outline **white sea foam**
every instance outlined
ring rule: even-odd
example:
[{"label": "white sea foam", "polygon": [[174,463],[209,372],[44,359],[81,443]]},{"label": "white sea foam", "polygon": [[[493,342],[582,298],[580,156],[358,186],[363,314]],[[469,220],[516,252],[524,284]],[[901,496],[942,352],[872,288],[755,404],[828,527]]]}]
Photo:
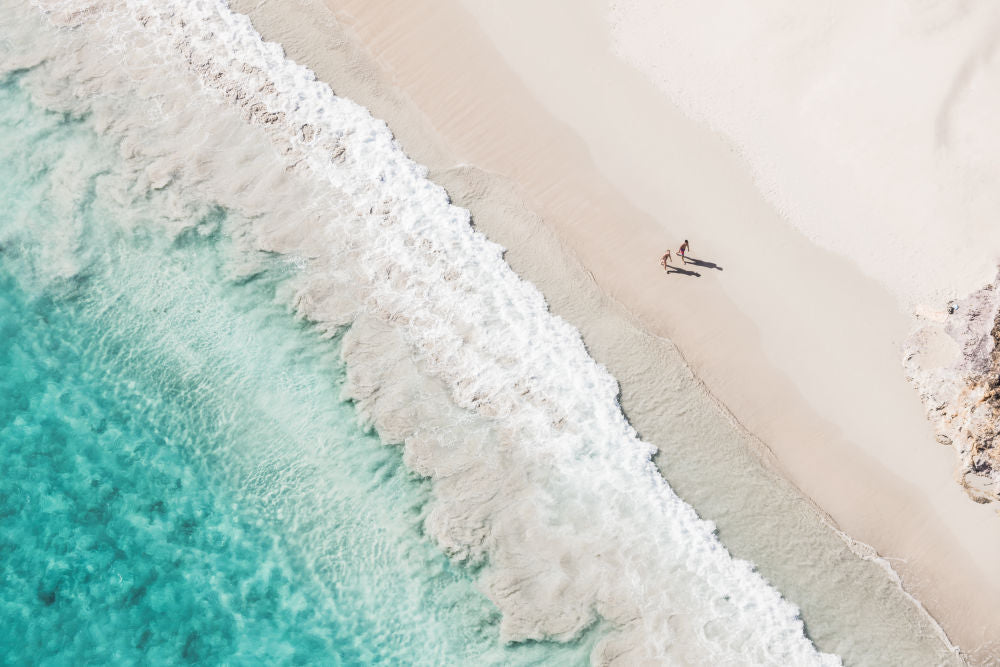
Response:
[{"label": "white sea foam", "polygon": [[[595,648],[594,661],[632,663],[643,658],[678,664],[839,664],[837,657],[818,653],[805,636],[797,609],[755,573],[751,564],[731,557],[704,521],[671,491],[650,460],[653,448],[639,440],[620,412],[615,380],[589,357],[577,331],[550,313],[537,289],[519,279],[503,261],[502,249],[471,229],[468,212],[450,205],[446,193],[400,150],[386,125],[285,58],[279,45],[263,43],[246,18],[232,13],[218,0],[175,2],[40,2],[60,36],[50,40],[22,31],[23,42],[0,50],[3,70],[32,66],[25,84],[41,104],[90,116],[99,130],[120,138],[122,156],[134,169],[132,181],[100,184],[134,207],[136,224],[151,218],[179,229],[191,224],[190,195],[237,210],[244,222],[230,231],[250,250],[279,252],[296,258],[301,267],[289,296],[299,313],[344,336],[349,394],[386,443],[403,443],[406,464],[433,480],[435,503],[425,523],[428,534],[454,559],[481,564],[480,586],[502,611],[503,640],[570,639],[603,617],[612,629]],[[234,272],[253,272],[249,259],[236,258]]]}]

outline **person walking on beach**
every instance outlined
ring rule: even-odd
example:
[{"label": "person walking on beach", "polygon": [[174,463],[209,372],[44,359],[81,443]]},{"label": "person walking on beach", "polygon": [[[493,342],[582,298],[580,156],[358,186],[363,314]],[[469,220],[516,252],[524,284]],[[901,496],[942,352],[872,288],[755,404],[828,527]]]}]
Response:
[{"label": "person walking on beach", "polygon": [[668,249],[661,259],[661,264],[666,271],[668,267],[667,265],[671,261],[672,257],[670,249],[669,251]]},{"label": "person walking on beach", "polygon": [[688,240],[686,238],[683,243],[680,247],[678,253],[681,257],[684,264],[686,264],[686,258],[685,256],[688,250],[690,249]]}]

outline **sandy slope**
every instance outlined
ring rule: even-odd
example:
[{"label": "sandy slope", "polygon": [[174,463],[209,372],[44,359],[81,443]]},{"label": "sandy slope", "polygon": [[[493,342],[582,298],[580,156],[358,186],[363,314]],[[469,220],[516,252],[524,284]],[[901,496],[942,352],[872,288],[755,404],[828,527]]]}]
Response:
[{"label": "sandy slope", "polygon": [[1000,75],[1000,7],[992,3],[939,0],[931,2],[846,0],[827,6],[784,0],[735,0],[723,10],[690,0],[618,0],[608,5],[615,53],[637,68],[689,114],[725,134],[747,159],[761,190],[792,226],[817,244],[851,258],[863,272],[881,282],[909,311],[917,304],[929,307],[969,294],[994,278],[1000,253],[1000,229],[995,220],[1000,203],[1000,139],[991,122],[1000,108],[1000,96],[994,83]]},{"label": "sandy slope", "polygon": [[[330,0],[329,9],[363,47],[337,69],[323,58],[332,46],[315,37],[346,38],[320,28],[327,17],[309,0],[240,1],[233,8],[251,13],[265,37],[289,44],[289,53],[335,83],[334,87],[388,121],[409,154],[438,173],[466,163],[514,181],[527,203],[585,266],[596,284],[650,333],[671,338],[699,378],[775,455],[778,467],[849,535],[871,545],[894,564],[908,588],[942,624],[952,640],[980,660],[1000,650],[988,641],[1000,634],[1000,572],[993,563],[1000,552],[1000,521],[993,510],[971,503],[951,477],[953,454],[935,442],[916,395],[902,377],[899,346],[911,324],[893,296],[849,261],[815,245],[783,220],[756,188],[749,167],[726,140],[680,113],[647,79],[615,56],[603,3],[454,0],[412,3]],[[649,394],[648,377],[627,370],[656,364],[657,355],[638,352],[612,369],[623,383],[623,405],[634,423],[657,406],[628,397]],[[511,252],[511,262],[550,298],[563,290],[546,271],[543,249],[527,242]],[[660,253],[689,237],[695,257],[715,266],[687,266],[700,275],[665,274],[657,263]],[[476,213],[508,204],[474,191],[457,202]],[[589,337],[598,336],[593,319],[576,318],[569,303],[565,315]],[[252,12],[256,5],[280,6],[280,12]],[[639,428],[645,438],[656,443],[660,435]]]}]

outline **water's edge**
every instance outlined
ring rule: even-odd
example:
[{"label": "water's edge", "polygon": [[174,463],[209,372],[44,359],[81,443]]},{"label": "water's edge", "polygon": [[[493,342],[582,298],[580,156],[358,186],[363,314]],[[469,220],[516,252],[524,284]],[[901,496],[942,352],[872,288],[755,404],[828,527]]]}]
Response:
[{"label": "water's edge", "polygon": [[[376,115],[387,119],[408,152],[431,167],[430,178],[445,187],[455,204],[471,211],[474,226],[506,249],[505,259],[518,274],[540,287],[552,311],[581,330],[588,350],[621,384],[620,402],[628,418],[643,438],[661,447],[656,463],[678,493],[718,525],[721,538],[733,552],[754,561],[767,578],[801,607],[812,638],[824,649],[840,653],[848,664],[869,664],[878,649],[918,627],[923,649],[906,654],[914,664],[942,664],[960,660],[939,624],[904,590],[889,563],[842,532],[769,465],[769,452],[713,399],[692,374],[672,343],[644,332],[627,313],[599,290],[588,274],[538,215],[527,208],[520,190],[502,178],[470,166],[450,167],[446,149],[436,144],[433,130],[420,125],[420,114],[380,71],[375,61],[338,25],[322,3],[300,2],[300,8],[310,21],[296,20],[277,8],[242,0],[233,0],[232,7],[249,15],[266,38],[278,39],[293,58],[312,67],[324,80],[336,82],[337,90],[375,110]],[[853,608],[846,598],[840,606],[823,604],[838,597],[835,586],[820,593],[808,574],[788,565],[771,543],[757,543],[747,518],[765,511],[774,519],[777,538],[794,543],[804,513],[811,537],[798,536],[798,546],[809,551],[809,539],[818,539],[859,590],[876,590],[885,598],[866,600],[867,608]],[[666,398],[679,395],[670,385],[673,373],[689,379],[679,393],[702,392],[698,416],[669,423],[675,412],[661,409]],[[697,445],[697,425],[721,420],[731,424],[710,453]],[[726,486],[754,489],[743,500],[715,493],[720,479],[730,479]],[[856,616],[857,641],[843,642],[844,620]],[[887,632],[880,621],[902,611],[895,629]],[[858,557],[856,562],[844,557],[845,552]]]},{"label": "water's edge", "polygon": [[[454,560],[478,567],[480,586],[503,613],[499,633],[505,641],[576,638],[601,617],[615,627],[594,649],[595,662],[646,657],[834,664],[805,639],[797,608],[781,598],[745,561],[733,560],[712,535],[714,528],[678,499],[649,464],[650,446],[639,441],[620,413],[615,380],[588,358],[576,329],[546,313],[561,299],[543,297],[507,270],[498,247],[469,231],[467,212],[449,206],[443,190],[424,179],[425,170],[404,157],[383,124],[313,81],[310,73],[287,62],[276,45],[262,45],[246,21],[211,3],[167,11],[140,3],[119,15],[109,11],[99,23],[54,4],[61,34],[81,57],[75,61],[33,59],[40,72],[31,82],[36,99],[87,114],[102,131],[122,137],[146,189],[168,195],[181,187],[239,213],[233,233],[243,249],[283,254],[300,263],[290,296],[298,313],[341,340],[347,375],[343,390],[384,441],[403,443],[406,466],[431,479],[435,499],[423,523],[429,535]],[[784,488],[773,494],[774,476],[758,466],[734,496],[705,483],[711,475],[732,475],[753,458],[741,436],[702,392],[671,345],[663,341],[657,352],[668,372],[641,396],[623,388],[622,403],[658,412],[672,433],[660,442],[661,462],[678,490],[712,509],[731,548],[771,552],[774,567],[787,560],[799,577],[786,576],[796,594],[816,596],[815,613],[858,623],[850,629],[807,619],[816,644],[871,660],[874,648],[858,648],[853,633],[888,610],[903,626],[926,623],[884,591],[836,600],[841,589],[818,586],[814,571],[844,560],[810,507]],[[123,72],[92,77],[104,44],[75,42],[66,27],[109,38],[110,48],[124,48]],[[604,344],[622,352],[650,348],[642,333],[604,318],[605,342],[587,341],[598,356]],[[147,128],[100,94],[125,88],[150,103],[136,115],[163,113],[161,127]],[[192,80],[199,83],[196,109],[217,105],[219,116],[200,120],[179,101]],[[767,545],[759,545],[760,516],[788,518]],[[918,662],[936,651],[920,642],[892,649]],[[877,626],[875,639],[906,637],[889,623]],[[162,80],[163,61],[186,73],[176,82]],[[470,171],[472,189],[504,187]],[[817,547],[830,563],[799,562]],[[755,526],[732,513],[762,511]],[[63,91],[66,80],[82,86],[72,98]],[[709,460],[727,464],[721,469],[704,467]],[[622,330],[637,341],[623,346]],[[462,185],[448,186],[457,199]]]}]

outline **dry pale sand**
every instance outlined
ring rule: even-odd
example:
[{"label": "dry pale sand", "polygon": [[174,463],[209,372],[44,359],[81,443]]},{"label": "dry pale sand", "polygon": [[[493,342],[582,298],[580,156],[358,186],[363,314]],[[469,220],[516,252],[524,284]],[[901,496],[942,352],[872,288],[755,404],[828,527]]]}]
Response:
[{"label": "dry pale sand", "polygon": [[[907,590],[921,601],[957,645],[979,662],[1000,651],[990,640],[1000,636],[1000,521],[995,510],[972,503],[952,479],[953,451],[936,443],[917,396],[904,379],[898,350],[912,323],[888,292],[845,259],[817,247],[787,224],[758,192],[745,162],[725,140],[680,113],[643,77],[613,55],[603,2],[450,0],[395,3],[366,0],[309,0],[236,0],[233,8],[249,14],[265,38],[283,43],[290,55],[389,124],[408,154],[431,169],[431,177],[446,182],[458,165],[471,165],[515,185],[523,203],[539,215],[610,299],[602,307],[624,309],[642,330],[671,339],[710,392],[773,453],[776,467],[850,536],[873,547],[896,567]],[[520,243],[508,256],[514,268],[538,285],[555,309],[580,328],[590,345],[599,318],[574,318],[571,301],[531,243]],[[639,367],[656,363],[656,355],[612,363],[591,343],[595,358],[607,364],[623,384],[623,408],[646,440],[657,443],[657,433],[644,430],[642,411],[656,408],[628,398],[650,393]],[[687,265],[700,275],[665,274],[657,262],[664,248],[676,249],[683,237],[691,240],[693,256],[711,265]],[[510,203],[480,191],[455,198],[479,219]]]}]

